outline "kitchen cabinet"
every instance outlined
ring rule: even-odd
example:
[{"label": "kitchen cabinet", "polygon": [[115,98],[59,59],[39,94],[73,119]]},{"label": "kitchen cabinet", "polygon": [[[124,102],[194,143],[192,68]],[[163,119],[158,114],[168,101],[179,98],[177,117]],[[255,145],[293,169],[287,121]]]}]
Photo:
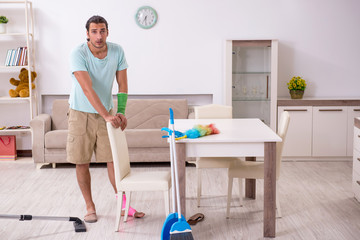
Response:
[{"label": "kitchen cabinet", "polygon": [[360,118],[356,118],[352,125],[353,125],[354,132],[353,137],[353,173],[352,186],[355,198],[359,201],[360,201]]},{"label": "kitchen cabinet", "polygon": [[290,122],[286,138],[283,149],[283,156],[311,156],[312,152],[312,107],[306,106],[302,106],[296,107],[278,107],[278,119],[280,118],[281,114],[285,111],[289,112],[290,118]]},{"label": "kitchen cabinet", "polygon": [[313,107],[313,149],[312,156],[319,157],[346,156],[347,150],[347,129],[348,131],[347,122],[347,107],[342,107],[337,106],[335,107]]},{"label": "kitchen cabinet", "polygon": [[354,117],[360,117],[360,100],[356,99],[302,99],[300,100],[278,99],[278,117],[284,111],[290,112],[290,122],[288,131],[283,150],[283,156],[288,159],[317,160],[325,159],[347,160],[353,155],[354,121]]},{"label": "kitchen cabinet", "polygon": [[347,136],[348,140],[347,141],[347,156],[352,156],[353,154],[353,148],[354,130],[354,122],[355,118],[360,117],[360,106],[358,107],[348,107],[348,120],[347,127],[348,125]]}]

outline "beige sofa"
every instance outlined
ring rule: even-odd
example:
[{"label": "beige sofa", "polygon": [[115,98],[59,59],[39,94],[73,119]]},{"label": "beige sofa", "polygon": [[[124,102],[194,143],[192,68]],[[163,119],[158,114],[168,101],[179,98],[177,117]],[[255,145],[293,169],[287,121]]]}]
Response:
[{"label": "beige sofa", "polygon": [[[161,137],[167,133],[161,130],[162,127],[167,127],[169,119],[169,106],[174,110],[174,117],[181,119],[188,118],[188,105],[186,99],[129,99],[127,105],[126,112],[126,116],[128,120],[128,125],[125,131],[128,143],[130,159],[131,162],[166,162],[170,160],[169,148],[167,140]],[[39,169],[43,164],[53,164],[53,168],[58,163],[66,163],[66,144],[68,128],[67,115],[69,106],[67,98],[53,101],[52,114],[41,114],[35,117],[30,123],[33,138],[32,153],[33,159]],[[93,156],[92,161],[96,161]],[[116,106],[116,101],[113,105]]]}]

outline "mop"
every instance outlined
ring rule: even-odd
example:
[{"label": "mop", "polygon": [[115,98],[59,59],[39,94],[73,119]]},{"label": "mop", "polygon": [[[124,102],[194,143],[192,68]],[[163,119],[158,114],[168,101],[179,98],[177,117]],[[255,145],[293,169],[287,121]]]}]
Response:
[{"label": "mop", "polygon": [[[193,238],[190,226],[186,221],[185,217],[181,213],[181,209],[179,189],[179,185],[176,154],[175,135],[173,111],[170,107],[170,125],[171,129],[164,128],[161,130],[165,130],[169,132],[170,144],[170,154],[171,166],[172,188],[172,193],[173,213],[169,214],[164,223],[162,231],[161,239],[166,240],[170,239],[173,240],[180,239],[184,239],[193,240]],[[177,214],[175,211],[176,206],[175,199],[177,203]]]},{"label": "mop", "polygon": [[86,232],[86,227],[83,221],[76,217],[66,217],[46,216],[42,216],[22,215],[12,215],[0,214],[0,218],[13,219],[18,219],[19,221],[36,220],[49,220],[64,221],[68,221],[73,222],[74,228],[75,228],[75,232]]}]

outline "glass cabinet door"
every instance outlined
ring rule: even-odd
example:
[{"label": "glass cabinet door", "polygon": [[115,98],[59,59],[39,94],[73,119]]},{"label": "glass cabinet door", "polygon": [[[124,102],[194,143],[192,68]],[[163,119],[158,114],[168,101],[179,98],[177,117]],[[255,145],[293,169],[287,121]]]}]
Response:
[{"label": "glass cabinet door", "polygon": [[232,46],[232,95],[233,117],[236,118],[258,118],[260,119],[270,126],[270,112],[271,108],[270,104],[271,100],[271,40],[267,41],[260,40],[258,41],[248,41],[234,40]]}]

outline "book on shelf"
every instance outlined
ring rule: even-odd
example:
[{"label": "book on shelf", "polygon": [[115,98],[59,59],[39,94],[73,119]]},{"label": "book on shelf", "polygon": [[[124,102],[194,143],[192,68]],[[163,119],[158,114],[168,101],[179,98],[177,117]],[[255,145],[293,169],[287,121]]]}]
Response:
[{"label": "book on shelf", "polygon": [[19,47],[15,49],[9,49],[6,56],[5,61],[5,66],[26,66],[27,64],[27,47]]},{"label": "book on shelf", "polygon": [[27,60],[27,47],[24,47],[24,51],[25,49],[24,54],[24,55],[21,60],[21,66],[27,66],[28,65]]},{"label": "book on shelf", "polygon": [[13,66],[19,66],[17,64],[19,56],[21,49],[19,46],[16,50],[15,58],[14,59]]},{"label": "book on shelf", "polygon": [[11,49],[11,55],[9,61],[6,66],[12,66],[12,62],[14,61],[15,54],[15,50],[13,49]]},{"label": "book on shelf", "polygon": [[19,61],[21,54],[21,53],[23,49],[24,48],[19,47],[17,50],[17,57],[15,62],[16,66],[19,66]]},{"label": "book on shelf", "polygon": [[12,52],[12,49],[10,49],[7,51],[7,55],[6,56],[4,65],[7,66],[7,64],[10,60]]},{"label": "book on shelf", "polygon": [[28,54],[27,47],[22,48],[24,49],[24,53],[21,60],[21,66],[25,66],[28,65],[27,52]]}]

